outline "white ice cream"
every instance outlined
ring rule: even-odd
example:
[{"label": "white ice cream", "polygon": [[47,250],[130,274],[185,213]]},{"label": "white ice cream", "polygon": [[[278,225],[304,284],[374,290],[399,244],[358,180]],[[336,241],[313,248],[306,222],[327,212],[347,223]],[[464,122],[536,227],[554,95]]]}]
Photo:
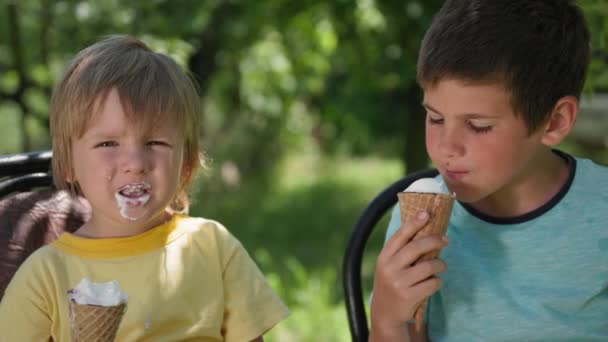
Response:
[{"label": "white ice cream", "polygon": [[126,303],[128,298],[127,294],[121,290],[118,282],[114,280],[103,283],[96,283],[92,282],[87,278],[83,278],[76,286],[68,291],[68,296],[70,300],[82,305],[116,306],[122,303]]},{"label": "white ice cream", "polygon": [[429,193],[448,193],[442,188],[442,184],[434,178],[422,178],[415,181],[406,188],[403,192]]},{"label": "white ice cream", "polygon": [[[142,207],[147,203],[150,198],[150,193],[151,187],[148,183],[144,183],[128,184],[124,186],[115,193],[115,198],[120,212],[123,217],[132,221],[137,220],[143,216],[143,213],[136,213],[134,209]],[[130,195],[126,197],[125,193],[130,193]]]}]

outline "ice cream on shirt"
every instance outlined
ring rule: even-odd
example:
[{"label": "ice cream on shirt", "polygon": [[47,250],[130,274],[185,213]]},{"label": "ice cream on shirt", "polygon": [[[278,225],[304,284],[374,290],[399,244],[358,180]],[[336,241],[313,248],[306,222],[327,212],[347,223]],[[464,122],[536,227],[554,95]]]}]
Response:
[{"label": "ice cream on shirt", "polygon": [[91,282],[88,278],[83,278],[75,287],[67,291],[69,302],[70,325],[71,341],[76,342],[86,342],[91,341],[110,342],[115,340],[123,317],[126,311],[128,297],[126,293],[122,291],[116,280],[100,283]]},{"label": "ice cream on shirt", "polygon": [[83,278],[76,286],[68,291],[68,296],[70,300],[80,305],[116,306],[127,302],[128,298],[127,294],[121,290],[118,282],[114,280],[102,283],[96,283],[91,281],[87,278]]}]

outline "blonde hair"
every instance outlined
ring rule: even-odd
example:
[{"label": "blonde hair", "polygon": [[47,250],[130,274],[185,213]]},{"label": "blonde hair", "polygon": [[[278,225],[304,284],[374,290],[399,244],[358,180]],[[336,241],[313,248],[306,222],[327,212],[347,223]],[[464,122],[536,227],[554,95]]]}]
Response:
[{"label": "blonde hair", "polygon": [[67,179],[73,173],[71,141],[84,134],[88,124],[99,108],[98,103],[103,103],[111,89],[116,89],[128,120],[144,131],[152,130],[168,120],[176,121],[184,147],[184,161],[180,186],[175,197],[168,208],[176,212],[187,212],[189,205],[187,189],[198,169],[205,166],[204,159],[199,144],[199,115],[201,111],[200,99],[195,84],[187,73],[170,57],[153,51],[141,41],[129,36],[111,36],[88,47],[77,54],[68,67],[63,78],[54,90],[51,101],[50,112],[50,126],[53,148],[52,169],[55,186],[60,189],[68,189],[74,194],[79,194],[78,184],[70,184]]}]

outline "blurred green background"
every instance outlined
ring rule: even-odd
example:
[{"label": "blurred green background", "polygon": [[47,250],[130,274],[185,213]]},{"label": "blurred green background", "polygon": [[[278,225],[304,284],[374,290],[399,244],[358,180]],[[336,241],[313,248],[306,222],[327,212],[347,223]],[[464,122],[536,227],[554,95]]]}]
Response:
[{"label": "blurred green background", "polygon": [[[0,154],[49,149],[48,104],[52,88],[72,56],[84,47],[108,34],[132,34],[142,39],[158,51],[168,53],[193,74],[201,87],[201,100],[205,109],[202,119],[202,139],[212,168],[194,184],[191,214],[220,220],[241,240],[292,310],[292,315],[266,336],[269,341],[350,341],[340,281],[342,257],[351,228],[368,202],[383,188],[407,172],[428,166],[423,137],[424,115],[420,104],[421,94],[415,82],[415,60],[422,35],[442,1],[316,0],[209,0],[100,1],[0,0]],[[580,0],[593,32],[593,59],[583,101],[581,116],[572,136],[560,148],[608,165],[608,0]],[[366,251],[363,270],[366,297],[370,292],[375,258],[382,244],[384,228],[376,230]],[[386,217],[379,226],[386,227]]]}]

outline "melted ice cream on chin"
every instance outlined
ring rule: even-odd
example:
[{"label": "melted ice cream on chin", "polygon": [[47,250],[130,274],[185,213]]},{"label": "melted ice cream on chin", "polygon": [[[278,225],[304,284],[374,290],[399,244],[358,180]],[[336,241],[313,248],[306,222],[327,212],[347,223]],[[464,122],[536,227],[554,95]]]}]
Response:
[{"label": "melted ice cream on chin", "polygon": [[138,209],[143,207],[147,203],[150,198],[150,190],[151,188],[149,184],[144,182],[145,183],[128,184],[120,188],[115,194],[115,198],[122,217],[131,221],[135,221],[141,218],[144,213],[140,212],[138,214]]}]

